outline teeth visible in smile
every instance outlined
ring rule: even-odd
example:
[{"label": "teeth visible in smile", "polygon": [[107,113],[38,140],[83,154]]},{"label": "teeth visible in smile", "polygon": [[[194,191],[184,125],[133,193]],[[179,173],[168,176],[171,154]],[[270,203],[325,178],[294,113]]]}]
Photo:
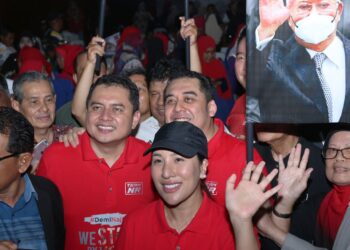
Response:
[{"label": "teeth visible in smile", "polygon": [[188,118],[176,118],[175,121],[190,121],[190,119]]},{"label": "teeth visible in smile", "polygon": [[113,127],[112,126],[108,126],[98,125],[97,127],[104,130],[113,130]]},{"label": "teeth visible in smile", "polygon": [[165,188],[170,189],[174,188],[180,185],[178,184],[168,184],[164,185]]}]

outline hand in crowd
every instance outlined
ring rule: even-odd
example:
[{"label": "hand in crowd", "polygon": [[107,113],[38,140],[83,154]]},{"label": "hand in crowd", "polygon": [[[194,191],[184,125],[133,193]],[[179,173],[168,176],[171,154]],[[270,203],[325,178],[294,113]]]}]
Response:
[{"label": "hand in crowd", "polygon": [[59,139],[60,142],[63,142],[65,147],[69,147],[70,146],[75,147],[79,145],[79,140],[78,136],[84,133],[85,132],[85,128],[79,127],[75,127],[73,128],[68,130],[66,134],[60,136]]},{"label": "hand in crowd", "polygon": [[253,162],[249,162],[244,170],[243,174],[242,179],[235,189],[236,175],[234,174],[227,180],[226,187],[226,207],[230,215],[232,223],[235,223],[241,221],[250,221],[254,215],[262,205],[267,200],[281,189],[282,185],[280,184],[273,188],[269,190],[265,191],[266,188],[277,174],[279,170],[274,169],[270,174],[263,178],[261,174],[265,164],[264,162],[260,162],[256,167]]},{"label": "hand in crowd", "polygon": [[184,17],[181,17],[179,18],[181,22],[180,34],[183,39],[190,38],[190,44],[192,45],[196,44],[198,32],[196,27],[195,22],[193,18],[187,20],[186,21]]},{"label": "hand in crowd", "polygon": [[306,188],[307,186],[307,182],[313,170],[314,169],[310,168],[306,169],[308,161],[310,150],[306,148],[302,157],[301,156],[302,147],[299,143],[297,146],[291,150],[287,164],[287,167],[285,167],[282,156],[279,156],[279,168],[278,183],[282,184],[282,188],[278,191],[278,196],[282,198],[280,203],[284,203],[293,206],[295,202]]},{"label": "hand in crowd", "polygon": [[94,36],[88,45],[87,48],[88,52],[87,57],[89,63],[95,64],[96,62],[96,55],[98,55],[102,57],[104,54],[105,47],[106,43],[104,39],[98,36]]},{"label": "hand in crowd", "polygon": [[269,37],[273,36],[276,31],[290,16],[289,10],[289,6],[296,0],[290,0],[288,6],[286,7],[283,0],[259,0],[259,9],[260,23],[258,28],[259,36],[260,40],[263,40]]},{"label": "hand in crowd", "polygon": [[0,250],[15,250],[17,249],[17,245],[14,243],[10,241],[0,241]]}]

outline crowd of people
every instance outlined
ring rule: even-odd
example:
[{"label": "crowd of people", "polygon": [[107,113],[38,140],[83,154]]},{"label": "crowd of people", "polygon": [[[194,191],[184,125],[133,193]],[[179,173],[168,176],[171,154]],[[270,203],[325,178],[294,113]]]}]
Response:
[{"label": "crowd of people", "polygon": [[[240,20],[246,1],[232,0],[224,17],[211,3],[202,16],[191,2],[191,18],[177,17],[177,34],[154,25],[156,21],[144,3],[140,5],[131,24],[110,38],[91,37],[85,48],[82,33],[63,32],[63,16],[59,13],[49,13],[48,22],[51,27],[42,39],[27,32],[20,36],[18,47],[13,45],[13,32],[3,28],[0,37],[0,249],[192,249],[198,247],[202,249],[270,250],[277,249],[328,249],[341,250],[350,248],[350,216],[350,124],[311,125],[285,124],[254,124],[255,134],[253,161],[247,163],[246,95],[247,75],[247,35],[244,20]],[[190,66],[186,69],[184,61],[185,40],[189,41]],[[319,0],[309,0],[311,8],[317,10]],[[219,47],[227,47],[226,56],[220,56]]]}]

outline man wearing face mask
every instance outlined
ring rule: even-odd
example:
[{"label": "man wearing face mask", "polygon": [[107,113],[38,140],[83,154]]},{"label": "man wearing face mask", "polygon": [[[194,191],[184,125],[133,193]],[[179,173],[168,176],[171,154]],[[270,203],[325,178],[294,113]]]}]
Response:
[{"label": "man wearing face mask", "polygon": [[[250,64],[252,79],[248,95],[258,100],[260,117],[250,117],[253,121],[268,122],[313,123],[344,122],[350,122],[350,71],[345,70],[350,64],[350,41],[337,31],[337,26],[341,18],[344,6],[342,0],[286,0],[286,6],[282,0],[259,0],[259,7],[260,22],[255,32],[255,41],[256,49]],[[279,40],[274,36],[279,29],[286,21],[294,34],[286,41]],[[248,109],[248,118],[250,113]]]}]

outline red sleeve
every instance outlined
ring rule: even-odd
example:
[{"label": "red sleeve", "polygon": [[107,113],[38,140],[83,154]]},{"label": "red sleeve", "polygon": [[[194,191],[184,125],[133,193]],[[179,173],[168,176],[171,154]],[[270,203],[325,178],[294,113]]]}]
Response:
[{"label": "red sleeve", "polygon": [[[132,236],[132,233],[128,233],[128,231],[130,231],[129,227],[128,218],[127,217],[129,216],[127,216],[123,219],[123,223],[121,228],[120,233],[117,240],[116,249],[121,250],[123,250],[132,249],[130,245],[130,243],[132,240],[130,237],[131,234]],[[129,239],[127,239],[127,234],[128,236],[129,234]]]}]

